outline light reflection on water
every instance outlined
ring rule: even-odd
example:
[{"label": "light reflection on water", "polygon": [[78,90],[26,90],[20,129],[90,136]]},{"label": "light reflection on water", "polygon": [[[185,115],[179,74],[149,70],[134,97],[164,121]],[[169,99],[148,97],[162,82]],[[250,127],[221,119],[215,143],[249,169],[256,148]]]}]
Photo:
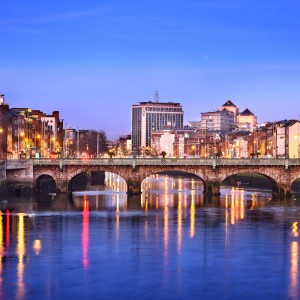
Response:
[{"label": "light reflection on water", "polygon": [[299,299],[299,236],[298,227],[300,216],[300,200],[273,200],[269,191],[248,190],[226,187],[221,189],[222,196],[213,198],[204,197],[202,184],[194,178],[175,178],[168,176],[155,176],[143,181],[143,195],[127,198],[125,185],[119,177],[107,177],[106,187],[93,192],[74,194],[72,200],[65,195],[42,198],[9,198],[7,203],[2,204],[2,211],[0,215],[0,299],[55,299],[67,296],[76,299],[114,298],[123,299],[161,299],[254,299]]}]

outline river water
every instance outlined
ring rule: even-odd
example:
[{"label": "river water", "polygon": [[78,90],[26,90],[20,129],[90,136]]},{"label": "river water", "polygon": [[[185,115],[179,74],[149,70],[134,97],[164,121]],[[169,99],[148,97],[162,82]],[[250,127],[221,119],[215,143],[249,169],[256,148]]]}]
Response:
[{"label": "river water", "polygon": [[143,182],[143,195],[127,198],[125,183],[110,174],[105,190],[78,192],[71,198],[66,195],[48,195],[44,197],[13,197],[1,199],[0,232],[0,299],[104,299],[300,299],[299,278],[299,244],[300,200],[294,196],[289,200],[273,200],[269,191],[257,190],[247,190],[223,186],[220,197],[207,199],[203,195],[203,187],[196,179],[155,175]]}]

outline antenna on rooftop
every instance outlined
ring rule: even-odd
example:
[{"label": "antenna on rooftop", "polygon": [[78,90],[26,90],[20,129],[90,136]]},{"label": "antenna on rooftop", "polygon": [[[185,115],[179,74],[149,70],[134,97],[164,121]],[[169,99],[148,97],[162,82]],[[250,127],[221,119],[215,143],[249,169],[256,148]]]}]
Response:
[{"label": "antenna on rooftop", "polygon": [[155,102],[159,102],[159,95],[157,91],[157,89],[154,95],[154,100]]}]

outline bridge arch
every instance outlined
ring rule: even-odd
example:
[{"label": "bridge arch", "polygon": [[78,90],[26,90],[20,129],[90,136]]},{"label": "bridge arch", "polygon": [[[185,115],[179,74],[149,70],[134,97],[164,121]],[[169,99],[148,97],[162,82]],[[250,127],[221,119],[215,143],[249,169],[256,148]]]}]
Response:
[{"label": "bridge arch", "polygon": [[191,172],[175,170],[166,170],[162,171],[150,172],[145,173],[143,177],[141,178],[141,182],[145,182],[143,181],[151,176],[157,175],[180,176],[184,177],[186,176],[188,177],[190,176],[196,178],[205,186],[205,181],[197,174],[194,173],[196,172]]},{"label": "bridge arch", "polygon": [[203,179],[204,175],[197,172],[193,169],[188,170],[184,170],[169,168],[159,168],[161,169],[156,169],[149,171],[145,172],[140,178],[140,180],[141,188],[146,179],[152,177],[150,176],[161,175],[175,176],[184,177],[192,177],[197,179],[203,186],[203,193],[207,192],[209,188],[209,186],[205,180]]},{"label": "bridge arch", "polygon": [[239,168],[235,169],[229,170],[220,175],[220,183],[224,182],[225,179],[234,175],[247,174],[256,174],[261,175],[268,179],[270,182],[273,195],[274,194],[279,194],[284,193],[281,189],[281,188],[277,181],[278,179],[276,175],[276,174],[270,172],[265,170],[251,170],[242,168]]},{"label": "bridge arch", "polygon": [[56,193],[57,189],[57,187],[55,179],[54,180],[53,176],[46,174],[42,174],[35,179],[35,190],[41,193]]},{"label": "bridge arch", "polygon": [[294,178],[292,182],[291,180],[291,192],[294,193],[300,193],[300,177],[298,178]]},{"label": "bridge arch", "polygon": [[102,185],[106,184],[105,183],[105,174],[106,172],[117,175],[118,176],[127,184],[127,182],[120,172],[115,171],[115,172],[109,169],[105,168],[93,167],[95,168],[84,168],[78,169],[74,171],[70,174],[68,178],[67,189],[69,192],[77,190],[84,190],[92,185],[93,177],[93,173],[98,173],[103,172],[103,176],[100,176],[102,177],[97,179],[99,179],[97,184]]}]

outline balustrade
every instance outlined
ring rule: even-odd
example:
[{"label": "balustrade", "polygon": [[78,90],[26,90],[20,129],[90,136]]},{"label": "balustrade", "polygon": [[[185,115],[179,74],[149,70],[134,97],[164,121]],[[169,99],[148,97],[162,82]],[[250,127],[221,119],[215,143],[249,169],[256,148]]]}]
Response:
[{"label": "balustrade", "polygon": [[[231,159],[219,158],[211,158],[207,159],[199,158],[188,158],[184,159],[178,158],[98,158],[88,159],[66,158],[49,159],[47,158],[40,158],[36,159],[31,159],[27,160],[27,164],[38,165],[58,165],[62,166],[67,165],[83,165],[104,166],[108,165],[121,166],[132,166],[133,164],[136,166],[211,166],[215,167],[220,166],[296,166],[300,165],[300,159],[263,158],[247,158],[241,159],[235,158]],[[24,166],[25,160],[20,161]],[[14,161],[10,161],[12,165]]]}]

